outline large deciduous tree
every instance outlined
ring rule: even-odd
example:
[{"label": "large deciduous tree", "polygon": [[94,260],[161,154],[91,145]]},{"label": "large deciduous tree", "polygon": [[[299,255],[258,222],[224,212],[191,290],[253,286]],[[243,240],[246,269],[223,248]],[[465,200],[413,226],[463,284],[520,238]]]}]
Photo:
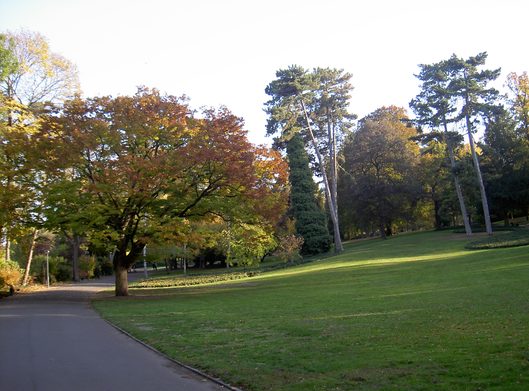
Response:
[{"label": "large deciduous tree", "polygon": [[[0,42],[0,92],[2,96],[2,112],[0,116],[2,131],[2,158],[2,181],[1,196],[7,220],[1,223],[6,249],[6,257],[9,257],[11,239],[15,236],[17,224],[33,228],[32,237],[36,239],[37,228],[43,226],[42,214],[36,210],[42,205],[41,197],[46,178],[34,163],[33,133],[39,125],[40,116],[47,107],[53,104],[60,104],[63,100],[71,97],[79,91],[79,86],[76,67],[63,57],[51,51],[47,41],[41,34],[25,31],[20,31],[15,33],[9,32],[1,35]],[[29,269],[31,261],[31,250],[30,252],[26,269]],[[24,199],[25,203],[20,202],[20,198]]]},{"label": "large deciduous tree", "polygon": [[[61,159],[63,166],[49,167],[57,171],[74,170],[77,174],[74,179],[76,192],[83,195],[82,211],[73,217],[91,221],[91,239],[115,250],[113,261],[116,278],[116,295],[128,295],[127,271],[136,260],[149,240],[165,229],[171,229],[188,219],[199,219],[204,216],[215,215],[229,221],[258,226],[269,231],[286,207],[286,170],[280,156],[255,147],[248,142],[240,120],[224,108],[205,111],[203,118],[193,118],[185,101],[177,97],[162,95],[155,90],[141,88],[134,97],[106,97],[68,102],[60,113],[49,117],[43,132],[56,151],[49,161]],[[55,187],[54,199],[58,210],[63,205],[71,205],[69,187],[58,182]],[[63,182],[73,180],[63,177]]]},{"label": "large deciduous tree", "polygon": [[524,136],[526,142],[529,143],[529,76],[526,71],[519,75],[513,72],[508,75],[507,80],[507,86],[509,90],[509,94],[508,99],[511,112],[517,122],[517,131]]},{"label": "large deciduous tree", "polygon": [[4,48],[11,50],[16,60],[16,66],[0,83],[0,89],[3,94],[35,110],[41,108],[44,103],[54,103],[61,102],[72,97],[79,92],[79,85],[77,69],[73,63],[50,49],[47,39],[39,33],[22,30],[17,32],[8,32],[4,34],[6,38],[3,43]]},{"label": "large deciduous tree", "polygon": [[344,160],[343,165],[346,174],[342,176],[345,185],[339,187],[348,194],[348,206],[354,210],[354,217],[357,225],[369,232],[376,226],[382,238],[393,233],[393,225],[399,221],[411,221],[418,200],[421,196],[421,186],[418,181],[419,147],[411,138],[417,134],[415,129],[407,126],[402,120],[408,119],[403,108],[391,107],[380,108],[360,121],[358,129],[345,140],[343,151]]}]

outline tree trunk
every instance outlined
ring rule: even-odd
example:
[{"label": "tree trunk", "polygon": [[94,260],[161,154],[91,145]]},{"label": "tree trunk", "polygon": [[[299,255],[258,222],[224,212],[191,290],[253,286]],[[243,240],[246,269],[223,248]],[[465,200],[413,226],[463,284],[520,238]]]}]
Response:
[{"label": "tree trunk", "polygon": [[11,242],[8,236],[7,235],[7,230],[6,232],[5,250],[5,259],[6,261],[10,261],[11,260],[10,256],[11,250]]},{"label": "tree trunk", "polygon": [[24,275],[22,285],[25,286],[27,285],[29,278],[30,272],[33,256],[34,249],[35,247],[38,230],[34,229],[31,240],[29,252],[28,256],[27,261],[26,269]]},{"label": "tree trunk", "polygon": [[[329,119],[327,123],[328,129],[328,138],[329,158],[330,188],[330,192],[332,203],[328,204],[331,208],[331,204],[334,209],[333,213],[338,219],[337,188],[337,171],[336,148],[336,141],[335,130],[330,120]],[[334,238],[334,242],[341,241],[340,232],[333,229]],[[327,111],[327,116],[329,116],[328,109]],[[338,239],[336,236],[338,233]]]},{"label": "tree trunk", "polygon": [[312,143],[314,149],[319,163],[322,168],[322,175],[323,179],[326,198],[328,207],[330,212],[331,218],[333,225],[335,252],[339,253],[343,251],[343,245],[341,240],[338,217],[336,212],[337,210],[335,206],[332,198],[331,191],[329,184],[322,157],[320,153],[315,139],[307,112],[303,101],[300,97],[300,102],[303,110],[309,133]]},{"label": "tree trunk", "polygon": [[442,222],[440,214],[440,201],[436,199],[435,198],[435,192],[432,192],[434,210],[435,228],[438,230],[442,228]]},{"label": "tree trunk", "polygon": [[466,70],[464,74],[464,78],[466,89],[464,95],[465,105],[464,107],[465,123],[469,140],[474,166],[475,171],[479,186],[486,229],[488,236],[493,234],[489,211],[489,207],[483,180],[481,173],[479,162],[475,148],[474,142],[472,134],[472,127],[470,119],[470,102],[468,90],[468,82],[467,75]]},{"label": "tree trunk", "polygon": [[470,147],[475,169],[476,174],[478,181],[480,192],[485,223],[486,227],[486,231],[489,236],[493,234],[489,211],[489,208],[485,189],[484,184],[481,173],[479,162],[476,151],[471,130],[470,120],[467,112],[465,115]]},{"label": "tree trunk", "polygon": [[115,264],[114,268],[115,276],[115,296],[128,296],[128,268],[125,266],[119,264]]},{"label": "tree trunk", "polygon": [[458,176],[455,172],[456,165],[455,160],[453,148],[451,140],[449,138],[447,125],[445,120],[443,123],[445,132],[448,151],[451,167],[452,174],[457,195],[463,220],[464,226],[467,237],[472,235],[472,231],[462,191]]},{"label": "tree trunk", "polygon": [[385,227],[385,224],[381,221],[379,224],[380,235],[381,239],[387,239]]},{"label": "tree trunk", "polygon": [[79,268],[79,251],[81,239],[79,235],[74,235],[72,242],[73,249],[72,266],[72,271],[73,281],[78,282],[80,281]]}]

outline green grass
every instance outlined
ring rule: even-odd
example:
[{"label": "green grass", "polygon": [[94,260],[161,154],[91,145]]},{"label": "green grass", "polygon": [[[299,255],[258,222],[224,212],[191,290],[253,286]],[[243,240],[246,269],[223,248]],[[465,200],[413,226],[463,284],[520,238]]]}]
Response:
[{"label": "green grass", "polygon": [[296,267],[265,273],[246,279],[197,287],[134,290],[136,297],[96,300],[93,305],[109,320],[165,353],[246,390],[526,390],[529,383],[529,255],[525,247],[471,251],[465,250],[465,237],[447,232],[434,232],[399,236],[385,241],[371,240],[349,244],[343,254]]}]

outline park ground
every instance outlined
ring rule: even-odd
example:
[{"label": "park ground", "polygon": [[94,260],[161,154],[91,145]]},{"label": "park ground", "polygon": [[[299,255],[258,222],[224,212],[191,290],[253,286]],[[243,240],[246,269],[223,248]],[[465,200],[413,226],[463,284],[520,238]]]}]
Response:
[{"label": "park ground", "polygon": [[[248,273],[250,277],[227,281],[205,278],[202,285],[173,287],[192,277],[169,275],[132,289],[130,298],[112,298],[110,293],[103,294],[92,303],[103,317],[164,353],[245,390],[526,390],[529,383],[529,246],[475,250],[467,249],[469,241],[464,235],[446,231],[401,235],[384,241],[376,239],[349,243],[341,255],[323,257],[302,265],[260,273]],[[169,287],[145,288],[160,285]]]}]

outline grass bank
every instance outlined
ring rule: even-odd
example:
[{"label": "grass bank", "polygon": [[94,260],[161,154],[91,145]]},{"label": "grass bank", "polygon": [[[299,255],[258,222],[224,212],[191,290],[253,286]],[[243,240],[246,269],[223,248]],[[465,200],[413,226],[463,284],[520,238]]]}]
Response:
[{"label": "grass bank", "polygon": [[94,305],[104,317],[169,355],[247,390],[526,390],[529,383],[529,255],[527,247],[487,250],[465,250],[466,238],[447,232],[432,232],[395,237],[385,241],[373,240],[349,244],[341,255],[291,268],[264,273],[250,278],[196,287],[145,289],[134,291],[135,298],[97,300]]}]

